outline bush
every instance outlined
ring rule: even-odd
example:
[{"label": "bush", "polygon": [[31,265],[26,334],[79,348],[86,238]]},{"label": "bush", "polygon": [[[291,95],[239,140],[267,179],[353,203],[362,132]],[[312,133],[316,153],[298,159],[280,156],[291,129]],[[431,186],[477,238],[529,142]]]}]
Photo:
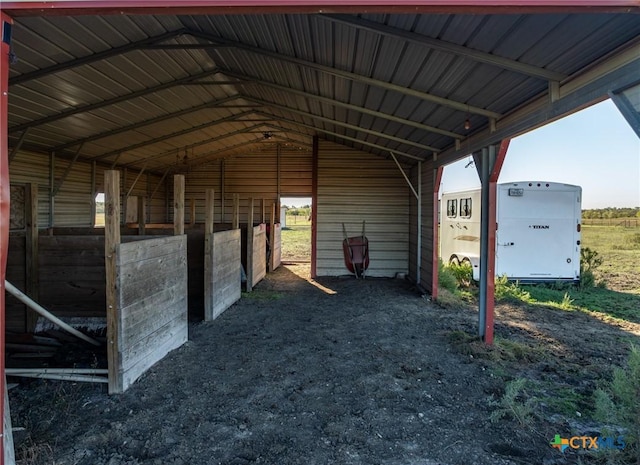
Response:
[{"label": "bush", "polygon": [[439,261],[438,271],[439,273],[439,286],[449,291],[454,294],[458,291],[458,281],[456,275],[450,267],[445,266],[441,259]]},{"label": "bush", "polygon": [[594,271],[603,264],[603,259],[599,256],[598,252],[587,247],[583,247],[581,250],[580,271],[580,283],[581,287],[594,287],[600,284],[596,282]]},{"label": "bush", "polygon": [[448,268],[449,268],[455,277],[459,288],[462,287],[468,287],[471,285],[473,278],[473,270],[472,265],[466,260],[459,264],[451,263]]},{"label": "bush", "polygon": [[521,288],[518,282],[509,282],[507,276],[505,275],[496,279],[494,296],[496,301],[520,302],[531,303],[533,300],[529,292]]},{"label": "bush", "polygon": [[625,439],[626,447],[622,452],[628,459],[630,464],[633,461],[640,464],[640,351],[636,346],[632,346],[626,367],[614,369],[613,380],[594,393],[595,417],[602,422],[622,428],[626,431]]}]

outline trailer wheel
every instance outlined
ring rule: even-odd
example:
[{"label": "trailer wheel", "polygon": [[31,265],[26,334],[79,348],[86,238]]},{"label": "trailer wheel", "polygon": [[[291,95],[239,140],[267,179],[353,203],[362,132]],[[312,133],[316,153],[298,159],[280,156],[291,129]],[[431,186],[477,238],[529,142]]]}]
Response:
[{"label": "trailer wheel", "polygon": [[466,257],[462,260],[461,265],[463,266],[467,266],[471,268],[472,266],[471,261],[467,258]]}]

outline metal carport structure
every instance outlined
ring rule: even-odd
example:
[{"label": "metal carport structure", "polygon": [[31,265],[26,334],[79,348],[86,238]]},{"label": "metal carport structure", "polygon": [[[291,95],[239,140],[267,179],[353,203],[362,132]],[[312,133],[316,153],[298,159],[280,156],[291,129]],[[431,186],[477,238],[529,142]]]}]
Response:
[{"label": "metal carport structure", "polygon": [[[137,1],[3,2],[0,89],[0,193],[3,284],[8,231],[9,162],[23,149],[74,162],[102,163],[118,168],[137,168],[159,176],[175,171],[176,154],[190,155],[190,168],[242,153],[261,143],[265,131],[293,146],[312,147],[316,176],[319,138],[380,157],[397,155],[420,197],[412,202],[409,250],[410,276],[435,296],[437,292],[437,190],[443,165],[473,153],[483,182],[485,204],[492,208],[497,178],[509,139],[611,96],[638,133],[640,67],[640,7],[636,1],[401,1],[241,1]],[[492,336],[493,271],[490,259],[483,261],[480,334],[490,343]],[[495,231],[495,210],[485,208],[484,256],[493,257],[489,238]],[[315,267],[317,233],[314,229],[312,271]],[[3,348],[4,325],[0,333],[0,344]]]}]

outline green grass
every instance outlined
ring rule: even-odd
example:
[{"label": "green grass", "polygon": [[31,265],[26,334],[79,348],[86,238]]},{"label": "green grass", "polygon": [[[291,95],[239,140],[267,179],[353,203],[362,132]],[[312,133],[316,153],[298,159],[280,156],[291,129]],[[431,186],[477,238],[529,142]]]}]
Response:
[{"label": "green grass", "polygon": [[582,226],[582,245],[596,250],[603,259],[603,264],[596,273],[597,278],[605,281],[609,289],[640,295],[640,274],[638,270],[640,266],[640,228],[627,228],[615,226]]},{"label": "green grass", "polygon": [[302,217],[296,217],[298,221],[297,225],[290,221],[290,217],[287,217],[287,228],[282,230],[282,261],[310,261],[311,253],[311,224]]}]

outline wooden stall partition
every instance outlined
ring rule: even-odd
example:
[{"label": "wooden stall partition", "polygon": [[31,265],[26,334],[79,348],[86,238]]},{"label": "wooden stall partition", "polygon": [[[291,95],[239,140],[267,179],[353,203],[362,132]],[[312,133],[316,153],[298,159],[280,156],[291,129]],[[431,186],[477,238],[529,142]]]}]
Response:
[{"label": "wooden stall partition", "polygon": [[185,234],[121,244],[120,235],[119,191],[120,185],[119,172],[111,170],[105,172],[105,252],[108,360],[109,364],[109,393],[122,393],[141,375],[169,352],[185,343],[188,337],[187,314],[187,239]]},{"label": "wooden stall partition", "polygon": [[118,285],[117,305],[119,311],[117,316],[108,311],[108,317],[117,317],[115,324],[118,334],[118,347],[116,365],[119,371],[119,385],[109,392],[123,392],[140,376],[168,353],[184,344],[188,339],[187,264],[187,237],[182,235],[120,244],[117,258],[116,277]]},{"label": "wooden stall partition", "polygon": [[272,228],[272,232],[270,264],[270,271],[276,270],[281,264],[281,227],[280,223],[275,223]]},{"label": "wooden stall partition", "polygon": [[239,228],[234,230],[222,231],[207,235],[205,243],[205,321],[210,321],[214,319],[241,298],[241,232]]},{"label": "wooden stall partition", "polygon": [[252,279],[251,283],[251,287],[253,287],[263,279],[266,275],[266,224],[261,224],[251,228],[250,226],[249,230],[252,230],[252,254],[251,263],[252,271],[251,275]]}]

